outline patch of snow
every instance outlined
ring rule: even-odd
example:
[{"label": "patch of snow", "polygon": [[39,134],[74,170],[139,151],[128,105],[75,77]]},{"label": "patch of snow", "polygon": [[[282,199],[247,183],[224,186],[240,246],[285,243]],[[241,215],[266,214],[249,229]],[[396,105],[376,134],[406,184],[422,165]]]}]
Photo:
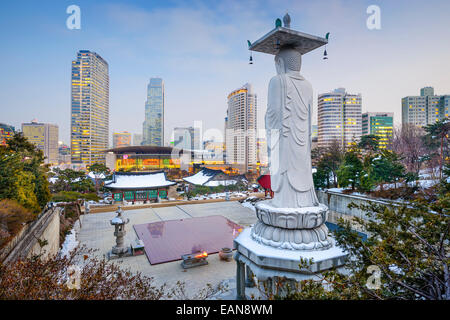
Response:
[{"label": "patch of snow", "polygon": [[216,181],[210,181],[204,184],[204,186],[213,187],[221,185],[225,186],[232,185],[236,184],[238,182],[235,180],[218,180]]},{"label": "patch of snow", "polygon": [[250,209],[254,211],[255,213],[256,211],[256,209],[254,205],[250,202],[247,202],[245,201],[241,203],[241,205]]},{"label": "patch of snow", "polygon": [[104,174],[103,173],[97,174],[95,174],[95,173],[91,171],[91,172],[88,173],[87,176],[92,179],[104,179],[106,178]]},{"label": "patch of snow", "polygon": [[54,184],[55,183],[57,182],[58,178],[56,177],[52,177],[48,179],[49,182]]},{"label": "patch of snow", "polygon": [[342,188],[331,188],[326,190],[329,190],[327,191],[342,193],[344,189]]},{"label": "patch of snow", "polygon": [[72,228],[69,234],[66,235],[65,240],[60,251],[60,255],[64,257],[68,257],[69,256],[71,251],[77,247],[79,243],[76,239],[76,233],[74,229]]}]

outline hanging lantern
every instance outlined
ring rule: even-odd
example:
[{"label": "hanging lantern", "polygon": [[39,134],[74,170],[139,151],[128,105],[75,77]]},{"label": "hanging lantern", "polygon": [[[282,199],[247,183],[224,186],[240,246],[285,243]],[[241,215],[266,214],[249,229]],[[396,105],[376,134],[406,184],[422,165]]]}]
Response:
[{"label": "hanging lantern", "polygon": [[[249,64],[253,64],[253,61],[252,54],[251,52],[249,60]],[[251,43],[248,39],[247,41],[249,49],[251,47]]]},{"label": "hanging lantern", "polygon": [[[328,59],[327,55],[326,46],[325,44],[325,47],[323,59],[324,60]],[[325,37],[328,43],[330,32],[328,32]]]}]

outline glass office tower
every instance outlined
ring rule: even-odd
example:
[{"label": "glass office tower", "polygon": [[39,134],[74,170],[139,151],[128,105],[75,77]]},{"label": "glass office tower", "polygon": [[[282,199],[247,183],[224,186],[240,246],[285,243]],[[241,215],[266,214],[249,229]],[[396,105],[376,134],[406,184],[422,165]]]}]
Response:
[{"label": "glass office tower", "polygon": [[142,145],[164,146],[164,81],[160,78],[151,78],[147,90],[147,100],[145,106],[145,120],[143,124],[143,140]]},{"label": "glass office tower", "polygon": [[371,134],[375,135],[379,137],[379,148],[386,148],[388,145],[393,134],[393,113],[373,112],[362,113],[362,135],[367,135]]},{"label": "glass office tower", "polygon": [[73,164],[79,164],[84,166],[88,166],[97,162],[101,163],[105,163],[105,155],[104,150],[108,148],[109,144],[109,78],[108,63],[97,53],[86,50],[80,50],[77,54],[77,59],[72,62],[71,95],[71,159]]}]

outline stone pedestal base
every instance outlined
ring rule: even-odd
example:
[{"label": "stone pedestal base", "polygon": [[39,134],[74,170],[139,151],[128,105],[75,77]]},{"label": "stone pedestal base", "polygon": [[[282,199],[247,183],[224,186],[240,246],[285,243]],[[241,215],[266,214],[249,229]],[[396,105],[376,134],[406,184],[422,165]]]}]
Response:
[{"label": "stone pedestal base", "polygon": [[131,248],[125,248],[119,251],[118,250],[114,250],[114,247],[112,250],[108,252],[107,256],[108,260],[117,259],[125,257],[133,256],[133,254]]},{"label": "stone pedestal base", "polygon": [[[298,281],[317,278],[317,274],[331,268],[343,266],[348,255],[340,248],[335,246],[332,238],[328,238],[331,245],[328,249],[312,251],[297,250],[276,248],[259,243],[252,238],[252,229],[245,229],[241,233],[234,241],[236,251],[234,259],[236,260],[237,266],[236,284],[237,288],[237,299],[245,299],[245,265],[249,268],[258,281],[265,281],[272,284],[274,280],[283,278],[289,281]],[[301,259],[312,259],[312,263],[308,268],[300,269],[299,265]]]},{"label": "stone pedestal base", "polygon": [[252,229],[251,235],[254,240],[262,244],[273,247],[282,249],[301,250],[324,250],[331,247],[332,243],[328,237],[328,229],[324,223],[327,219],[328,211],[328,207],[322,204],[314,207],[292,208],[281,208],[273,207],[270,200],[260,202],[255,205],[258,221]]}]

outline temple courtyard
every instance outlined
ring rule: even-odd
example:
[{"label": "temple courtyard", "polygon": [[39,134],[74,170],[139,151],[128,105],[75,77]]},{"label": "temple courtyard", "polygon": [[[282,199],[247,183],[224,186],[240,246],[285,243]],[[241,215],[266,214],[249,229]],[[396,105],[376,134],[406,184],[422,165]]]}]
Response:
[{"label": "temple courtyard", "polygon": [[[169,286],[174,286],[178,281],[185,282],[187,298],[192,298],[208,284],[215,286],[222,282],[228,284],[230,290],[221,294],[218,298],[229,299],[234,299],[234,280],[236,273],[236,263],[232,260],[227,262],[219,259],[219,253],[208,255],[208,265],[185,269],[181,265],[181,260],[151,265],[146,255],[133,256],[112,260],[124,269],[128,269],[133,272],[140,272],[146,276],[154,278],[156,285],[161,285],[165,283]],[[214,216],[221,216],[245,228],[255,223],[257,219],[254,211],[250,208],[244,206],[237,201],[225,201],[221,202],[179,205],[155,208],[128,209],[123,212],[123,217],[130,220],[126,227],[125,245],[130,244],[138,238],[133,226],[137,225],[164,221]],[[77,222],[75,227],[76,238],[80,246],[84,246],[89,249],[95,249],[94,254],[101,258],[106,257],[108,252],[115,245],[114,228],[109,222],[117,215],[116,211],[83,215],[81,221],[81,228]]]}]

